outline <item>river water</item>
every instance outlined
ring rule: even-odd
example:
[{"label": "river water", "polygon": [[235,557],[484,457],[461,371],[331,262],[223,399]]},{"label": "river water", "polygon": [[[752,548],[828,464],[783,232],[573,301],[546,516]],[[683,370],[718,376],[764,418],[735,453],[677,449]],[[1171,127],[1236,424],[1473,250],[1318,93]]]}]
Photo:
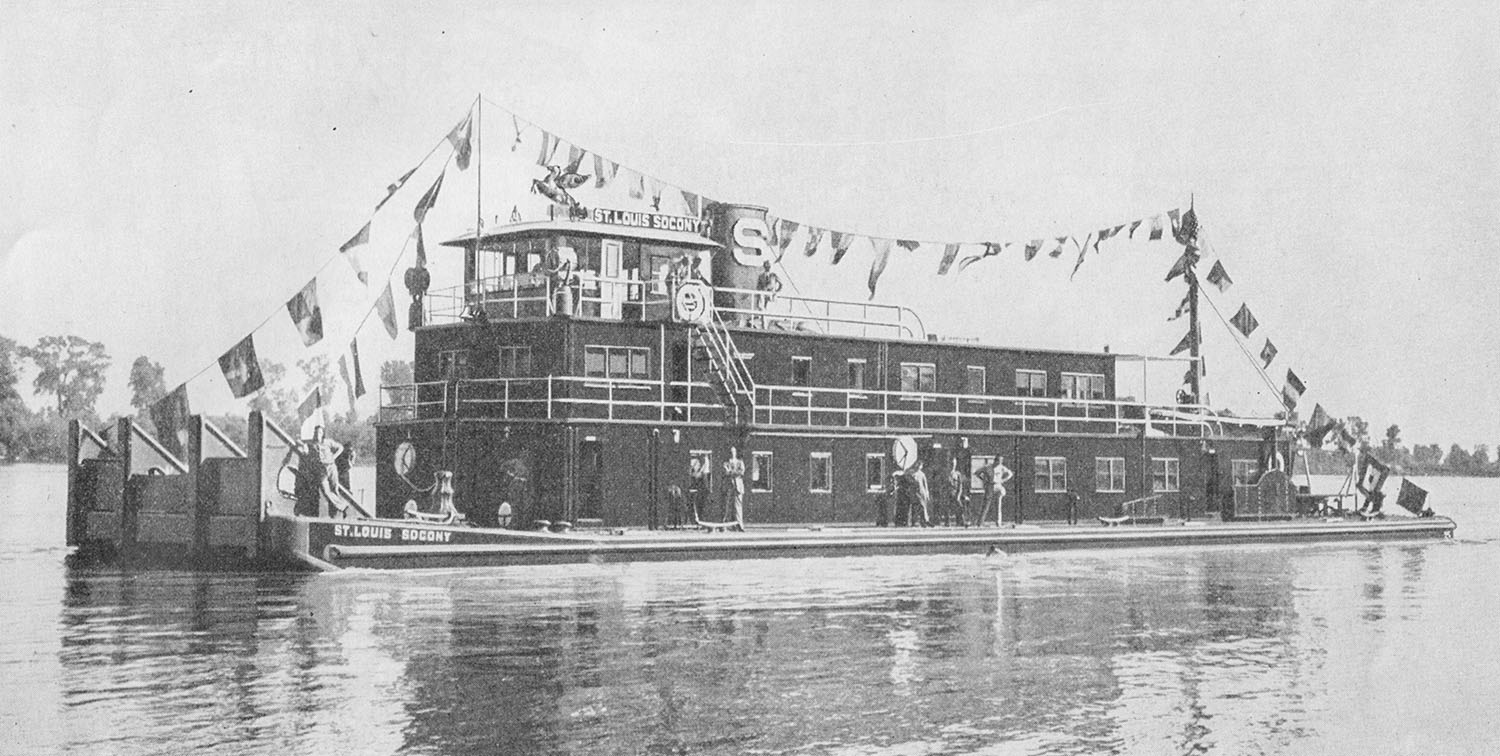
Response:
[{"label": "river water", "polygon": [[1500,751],[1500,732],[1491,724],[1500,701],[1500,480],[1426,478],[1434,508],[1460,521],[1456,540],[1401,543],[1136,549],[1007,556],[863,558],[290,575],[223,574],[67,568],[63,543],[64,470],[50,465],[0,467],[0,752],[24,754],[894,754],[1488,754]]}]

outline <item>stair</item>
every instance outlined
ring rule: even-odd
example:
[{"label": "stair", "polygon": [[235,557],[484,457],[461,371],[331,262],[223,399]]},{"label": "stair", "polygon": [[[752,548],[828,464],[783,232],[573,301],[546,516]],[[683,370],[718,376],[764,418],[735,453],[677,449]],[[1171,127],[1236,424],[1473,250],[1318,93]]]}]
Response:
[{"label": "stair", "polygon": [[753,423],[755,407],[755,385],[747,365],[717,311],[713,311],[712,317],[704,322],[692,325],[691,355],[694,359],[709,366],[710,383],[725,411],[725,423],[732,427],[743,428]]}]

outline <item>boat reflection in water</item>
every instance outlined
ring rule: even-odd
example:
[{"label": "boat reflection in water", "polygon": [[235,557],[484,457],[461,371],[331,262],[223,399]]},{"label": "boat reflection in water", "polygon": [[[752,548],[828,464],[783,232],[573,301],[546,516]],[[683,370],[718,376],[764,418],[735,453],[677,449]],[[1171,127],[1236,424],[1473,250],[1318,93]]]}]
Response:
[{"label": "boat reflection in water", "polygon": [[773,560],[321,575],[71,572],[60,625],[62,692],[70,743],[84,753],[214,751],[241,753],[334,752],[530,753],[971,752],[1006,744],[1005,753],[1281,752],[1291,743],[1345,726],[1331,719],[1367,672],[1361,656],[1385,646],[1382,635],[1411,636],[1425,596],[1424,564],[1451,543],[1401,546],[1295,546],[1136,550],[1016,556]]}]

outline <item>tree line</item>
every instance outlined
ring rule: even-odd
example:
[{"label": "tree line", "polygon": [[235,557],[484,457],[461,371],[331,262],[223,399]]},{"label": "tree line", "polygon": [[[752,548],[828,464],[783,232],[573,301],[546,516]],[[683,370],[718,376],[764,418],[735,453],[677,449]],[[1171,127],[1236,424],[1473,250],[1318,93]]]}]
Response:
[{"label": "tree line", "polygon": [[[128,379],[132,413],[101,416],[97,407],[112,359],[104,344],[71,335],[45,336],[29,347],[0,335],[0,462],[65,462],[68,420],[79,419],[93,429],[111,425],[125,415],[154,435],[158,433],[150,416],[150,407],[168,394],[163,366],[144,355],[134,358]],[[329,358],[321,355],[298,361],[296,377],[286,366],[273,361],[260,360],[266,388],[250,401],[249,409],[259,409],[288,432],[296,433],[300,424],[299,407],[316,387],[327,404],[343,387]],[[339,415],[327,413],[327,434],[354,448],[358,458],[374,459],[374,418],[362,419],[352,410]],[[205,417],[243,447],[248,439],[247,416],[231,414]],[[381,364],[380,381],[387,386],[412,382],[412,370],[409,361],[393,360]],[[31,384],[33,395],[47,398],[46,404],[34,411],[23,397],[22,376],[28,365],[34,374]]]},{"label": "tree line", "polygon": [[1392,467],[1397,474],[1418,475],[1453,475],[1487,477],[1500,476],[1500,458],[1492,459],[1490,446],[1479,443],[1470,451],[1456,443],[1450,444],[1446,452],[1439,443],[1404,445],[1399,425],[1393,424],[1387,427],[1383,438],[1375,440],[1370,437],[1368,421],[1352,415],[1343,422],[1358,448],[1365,449],[1378,460]]}]

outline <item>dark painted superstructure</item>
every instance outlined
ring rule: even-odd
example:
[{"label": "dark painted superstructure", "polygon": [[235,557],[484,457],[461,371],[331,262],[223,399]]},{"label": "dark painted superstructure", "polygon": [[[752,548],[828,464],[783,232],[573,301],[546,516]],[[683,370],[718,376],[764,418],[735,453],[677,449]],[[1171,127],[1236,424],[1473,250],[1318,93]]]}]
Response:
[{"label": "dark painted superstructure", "polygon": [[[101,433],[70,422],[66,535],[75,555],[152,566],[299,569],[457,567],[591,562],[953,553],[1079,548],[1450,537],[1455,524],[1426,510],[1417,518],[1326,508],[1327,500],[1296,492],[1284,468],[1297,458],[1283,421],[1225,417],[1193,403],[1199,372],[1193,369],[1177,404],[1154,406],[1114,395],[1122,355],[982,346],[934,339],[906,307],[772,295],[773,239],[762,208],[712,204],[699,219],[594,209],[561,219],[517,224],[448,242],[464,255],[465,281],[452,289],[428,293],[425,269],[407,271],[415,338],[414,383],[382,387],[375,511],[332,480],[309,487],[301,457],[311,448],[253,411],[244,449],[200,415],[158,439],[125,417]],[[973,493],[967,524],[983,509],[976,469],[997,456],[1014,475],[1003,487],[1002,528],[986,527],[891,528],[893,472],[925,467],[937,522],[948,524],[946,473],[954,468]],[[746,464],[745,532],[725,532],[729,465],[733,453]],[[705,457],[717,474],[695,515],[682,506],[691,461]]]},{"label": "dark painted superstructure", "polygon": [[[674,519],[667,488],[686,485],[691,455],[707,452],[720,476],[704,519],[721,520],[722,464],[734,446],[747,465],[747,523],[872,523],[895,463],[892,442],[902,435],[916,439],[929,480],[936,482],[952,461],[966,472],[982,458],[999,455],[1016,476],[1006,485],[1005,521],[1081,519],[1129,513],[1195,517],[1245,508],[1247,484],[1290,447],[1272,428],[1226,421],[1191,406],[1152,407],[1115,397],[1117,355],[1009,348],[933,340],[905,308],[760,295],[753,284],[771,247],[757,241],[764,212],[747,206],[717,205],[704,214],[712,223],[694,230],[640,213],[625,226],[596,218],[517,224],[447,242],[465,255],[466,282],[454,291],[429,295],[416,334],[413,386],[385,386],[378,435],[378,515],[399,519],[410,500],[423,507],[436,470],[453,471],[454,503],[472,524],[529,528],[537,520],[595,523],[608,527],[663,527]],[[695,276],[713,284],[714,312],[694,323],[673,305],[686,281]],[[390,462],[400,448],[414,451],[415,466],[402,476]]]}]

